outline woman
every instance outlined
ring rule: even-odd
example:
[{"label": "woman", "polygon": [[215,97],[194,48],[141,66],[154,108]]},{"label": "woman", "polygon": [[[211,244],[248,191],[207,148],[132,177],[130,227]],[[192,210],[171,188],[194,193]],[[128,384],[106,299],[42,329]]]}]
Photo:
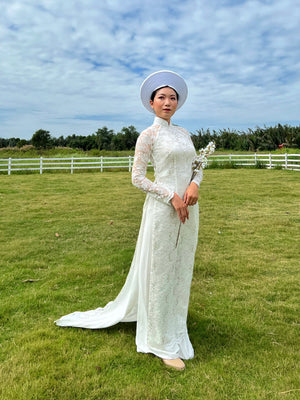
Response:
[{"label": "woman", "polygon": [[[191,359],[194,354],[188,335],[186,323],[193,266],[198,234],[198,188],[202,178],[202,169],[191,182],[193,160],[196,154],[189,132],[171,123],[171,118],[177,109],[183,105],[187,96],[187,86],[182,77],[171,71],[158,71],[146,78],[141,87],[141,97],[144,107],[156,115],[152,126],[142,132],[137,141],[132,176],[133,184],[147,193],[139,235],[131,267],[125,283],[117,298],[102,308],[85,312],[76,312],[63,317],[55,323],[60,326],[69,326],[93,329],[104,328],[120,322],[137,321],[136,343],[138,352],[151,353],[161,358],[166,365],[179,370],[185,369],[185,365],[182,359]],[[154,183],[145,177],[149,160],[154,167],[155,175]],[[180,233],[178,238],[179,225]]]}]

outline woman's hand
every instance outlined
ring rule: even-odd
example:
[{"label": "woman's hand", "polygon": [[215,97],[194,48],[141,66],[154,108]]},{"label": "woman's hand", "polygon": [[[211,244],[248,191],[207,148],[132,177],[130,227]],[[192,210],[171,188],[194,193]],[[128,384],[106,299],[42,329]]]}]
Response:
[{"label": "woman's hand", "polygon": [[198,200],[199,196],[198,187],[196,183],[192,182],[191,182],[184,195],[183,201],[188,207],[188,205],[192,206],[196,204]]},{"label": "woman's hand", "polygon": [[172,205],[176,211],[181,222],[185,223],[185,219],[189,219],[189,213],[187,204],[175,193],[174,194],[174,195],[172,199],[171,198],[171,203]]}]

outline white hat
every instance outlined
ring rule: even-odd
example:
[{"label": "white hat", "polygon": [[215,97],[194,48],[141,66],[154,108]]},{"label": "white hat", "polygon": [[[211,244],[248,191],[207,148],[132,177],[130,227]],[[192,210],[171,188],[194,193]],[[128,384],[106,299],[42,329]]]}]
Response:
[{"label": "white hat", "polygon": [[141,86],[140,93],[142,102],[145,108],[149,111],[155,113],[150,104],[151,95],[154,91],[162,87],[168,86],[175,90],[178,94],[178,100],[177,109],[179,109],[184,103],[187,97],[188,90],[185,82],[183,78],[179,75],[171,71],[166,70],[162,70],[153,73],[147,77],[144,81]]}]

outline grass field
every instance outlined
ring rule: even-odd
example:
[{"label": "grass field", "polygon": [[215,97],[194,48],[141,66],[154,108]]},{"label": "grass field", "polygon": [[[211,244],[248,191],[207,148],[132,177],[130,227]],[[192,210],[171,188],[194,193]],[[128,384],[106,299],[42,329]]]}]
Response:
[{"label": "grass field", "polygon": [[[22,148],[14,147],[0,148],[0,159],[5,159],[10,157],[15,159],[18,158],[38,158],[42,156],[46,158],[54,158],[81,157],[96,157],[100,156],[109,157],[125,157],[130,155],[133,156],[134,154],[134,150],[115,151],[110,151],[93,149],[89,151],[85,151],[78,149],[67,148],[61,147],[57,147],[49,149],[37,149],[32,146],[25,146]],[[249,154],[253,154],[253,151],[228,150],[220,149],[218,148],[215,153],[216,155],[235,154],[243,155]],[[285,148],[271,151],[272,154],[300,154],[300,149],[296,148]],[[269,154],[269,151],[261,151],[256,154]]]},{"label": "grass field", "polygon": [[53,321],[62,315],[77,310],[85,310],[103,306],[117,295],[125,280],[133,254],[141,217],[144,194],[132,187],[129,172],[0,176],[1,232],[0,265],[0,400],[92,400],[105,399],[188,400],[198,399],[209,400],[300,399],[299,293],[300,237],[300,172],[268,170],[206,170],[200,193],[200,229],[191,294],[188,322],[190,337],[195,350],[195,359],[188,361],[185,372],[170,371],[154,356],[137,353],[135,345],[135,323],[120,324],[105,330],[88,330],[56,327]]}]

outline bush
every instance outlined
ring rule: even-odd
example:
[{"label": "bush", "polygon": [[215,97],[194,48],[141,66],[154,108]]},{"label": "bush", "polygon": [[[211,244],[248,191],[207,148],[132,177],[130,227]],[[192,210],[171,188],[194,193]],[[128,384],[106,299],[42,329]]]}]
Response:
[{"label": "bush", "polygon": [[207,168],[212,169],[236,169],[241,168],[237,163],[230,161],[219,161],[213,160],[208,166]]},{"label": "bush", "polygon": [[265,162],[258,160],[254,166],[255,169],[266,169],[267,167],[267,166],[266,162]]}]

